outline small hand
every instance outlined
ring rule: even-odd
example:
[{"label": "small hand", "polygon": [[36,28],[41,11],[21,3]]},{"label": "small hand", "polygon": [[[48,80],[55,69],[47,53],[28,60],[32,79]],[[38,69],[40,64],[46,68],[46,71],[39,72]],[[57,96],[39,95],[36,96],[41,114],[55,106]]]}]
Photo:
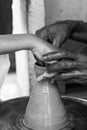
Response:
[{"label": "small hand", "polygon": [[40,38],[36,36],[34,36],[32,41],[33,43],[31,49],[31,50],[34,55],[36,59],[36,60],[41,61],[42,61],[42,55],[46,54],[46,53],[58,51],[58,49],[57,48],[46,41],[45,41]]},{"label": "small hand", "polygon": [[[62,80],[66,82],[66,83],[68,82],[72,82],[87,83],[87,56],[85,54],[81,54],[86,52],[87,54],[87,48],[86,48],[82,50],[82,53],[75,54],[65,51],[63,51],[59,50],[61,51],[45,54],[43,57],[44,61],[47,65],[47,69],[48,73],[50,73],[57,72],[58,76],[58,80]],[[54,63],[50,63],[56,60],[57,62]]]}]

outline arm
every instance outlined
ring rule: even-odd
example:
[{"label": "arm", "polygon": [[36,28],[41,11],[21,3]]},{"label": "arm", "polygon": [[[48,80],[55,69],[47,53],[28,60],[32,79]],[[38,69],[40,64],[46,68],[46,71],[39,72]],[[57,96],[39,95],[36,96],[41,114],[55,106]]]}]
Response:
[{"label": "arm", "polygon": [[56,51],[58,50],[47,42],[42,40],[36,36],[32,34],[18,34],[16,35],[1,35],[0,38],[0,54],[9,53],[14,51],[25,50],[23,49],[27,50],[31,50],[35,55],[37,55],[40,59],[42,55],[49,52]]},{"label": "arm", "polygon": [[28,47],[29,51],[32,47],[32,45],[31,40],[32,42],[32,35],[31,37],[29,36],[31,38],[28,42],[28,38],[27,35],[0,35],[0,54],[13,52],[14,51],[18,51],[23,49],[27,49]]}]

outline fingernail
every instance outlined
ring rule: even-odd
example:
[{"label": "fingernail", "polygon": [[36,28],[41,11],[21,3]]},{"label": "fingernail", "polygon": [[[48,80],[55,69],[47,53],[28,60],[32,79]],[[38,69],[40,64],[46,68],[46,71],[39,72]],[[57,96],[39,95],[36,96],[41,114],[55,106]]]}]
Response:
[{"label": "fingernail", "polygon": [[47,56],[45,55],[43,55],[42,58],[45,62],[47,60]]}]

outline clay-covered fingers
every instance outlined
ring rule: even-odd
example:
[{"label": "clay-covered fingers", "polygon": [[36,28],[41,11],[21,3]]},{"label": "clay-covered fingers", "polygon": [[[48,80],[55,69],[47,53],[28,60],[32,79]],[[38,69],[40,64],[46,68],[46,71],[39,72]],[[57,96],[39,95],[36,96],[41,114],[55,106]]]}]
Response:
[{"label": "clay-covered fingers", "polygon": [[[87,56],[80,54],[71,53],[66,51],[60,50],[58,50],[58,51],[50,53],[43,55],[43,61],[45,62],[47,70],[48,73],[52,73],[57,72],[58,74],[58,80],[64,80],[65,82],[70,81],[81,82],[83,79],[85,83],[85,79],[87,79]],[[53,61],[55,62],[52,62]]]},{"label": "clay-covered fingers", "polygon": [[87,78],[87,70],[74,70],[70,72],[65,73],[67,72],[63,73],[60,74],[61,78],[66,79],[64,80],[68,79],[72,78],[72,79],[76,78],[80,79],[78,78]]},{"label": "clay-covered fingers", "polygon": [[87,85],[87,70],[76,70],[66,73],[61,73],[58,75],[58,79],[56,80],[62,80],[66,82],[67,83],[75,83],[75,82],[83,84],[86,83]]},{"label": "clay-covered fingers", "polygon": [[50,64],[47,65],[47,68],[49,72],[58,72],[56,71],[61,72],[69,72],[73,70],[78,70],[82,71],[83,70],[87,70],[87,63],[82,63],[77,61],[73,61],[63,60],[61,61],[60,61]]},{"label": "clay-covered fingers", "polygon": [[44,62],[48,62],[58,60],[56,61],[64,59],[73,60],[77,60],[79,56],[73,53],[66,51],[62,50],[58,49],[60,50],[54,52],[48,53],[42,56]]},{"label": "clay-covered fingers", "polygon": [[71,70],[75,70],[78,66],[78,63],[74,61],[59,61],[51,64],[47,64],[47,70],[49,73],[56,72],[61,73],[65,73],[66,72],[67,73],[73,71]]},{"label": "clay-covered fingers", "polygon": [[58,79],[56,80],[60,80],[61,82],[61,80],[67,82],[65,83],[73,82],[71,83],[75,82],[82,83],[83,80],[83,83],[87,83],[87,63],[85,62],[86,63],[82,63],[77,61],[73,61],[69,60],[71,61],[65,60],[61,60],[63,61],[59,61],[52,64],[47,64],[47,69],[48,73],[51,73],[56,72],[58,75]]}]

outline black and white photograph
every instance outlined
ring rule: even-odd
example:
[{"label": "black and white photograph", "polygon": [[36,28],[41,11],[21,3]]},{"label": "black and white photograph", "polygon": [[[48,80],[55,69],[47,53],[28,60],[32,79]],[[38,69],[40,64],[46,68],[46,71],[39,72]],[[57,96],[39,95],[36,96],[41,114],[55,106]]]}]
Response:
[{"label": "black and white photograph", "polygon": [[87,0],[0,0],[0,130],[87,130]]}]

